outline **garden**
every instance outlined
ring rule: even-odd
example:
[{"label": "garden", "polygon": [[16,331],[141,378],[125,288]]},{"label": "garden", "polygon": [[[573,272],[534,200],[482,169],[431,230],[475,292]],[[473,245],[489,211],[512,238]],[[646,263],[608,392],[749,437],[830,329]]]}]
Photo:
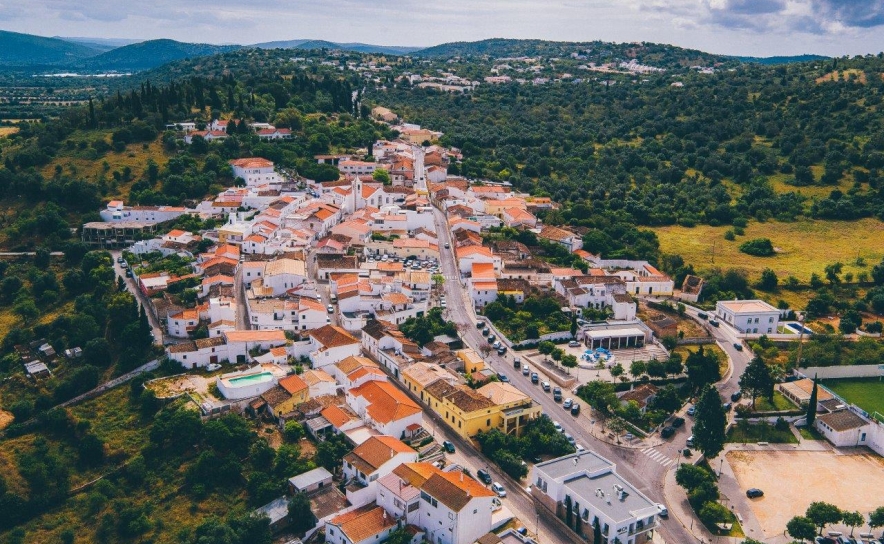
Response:
[{"label": "garden", "polygon": [[545,295],[527,297],[521,304],[517,303],[512,296],[502,297],[486,306],[483,313],[486,317],[492,321],[496,328],[512,342],[518,342],[530,339],[537,339],[545,334],[573,330],[576,326],[571,317],[561,311],[562,304],[553,297]]}]

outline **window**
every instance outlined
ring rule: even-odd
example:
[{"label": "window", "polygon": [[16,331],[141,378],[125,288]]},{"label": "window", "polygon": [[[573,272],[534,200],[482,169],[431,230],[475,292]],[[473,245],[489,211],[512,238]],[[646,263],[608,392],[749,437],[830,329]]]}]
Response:
[{"label": "window", "polygon": [[486,422],[486,426],[490,426],[491,425],[491,421],[489,417]]}]

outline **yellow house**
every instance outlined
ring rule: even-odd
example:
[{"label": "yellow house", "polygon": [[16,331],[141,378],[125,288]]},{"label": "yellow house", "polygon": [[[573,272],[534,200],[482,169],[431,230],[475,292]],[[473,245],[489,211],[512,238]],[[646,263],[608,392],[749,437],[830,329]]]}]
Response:
[{"label": "yellow house", "polygon": [[510,208],[517,208],[523,210],[527,210],[527,204],[524,199],[513,197],[512,198],[500,199],[499,200],[491,199],[484,201],[485,210],[484,210],[487,215],[493,215],[499,218],[502,218],[504,210]]},{"label": "yellow house", "polygon": [[426,387],[438,380],[442,380],[452,384],[457,383],[457,378],[435,363],[418,362],[401,371],[402,380],[408,390],[420,398],[423,402],[428,402],[428,398],[424,391]]},{"label": "yellow house", "polygon": [[303,379],[296,375],[292,375],[284,378],[279,381],[279,386],[270,390],[261,397],[267,402],[271,413],[276,416],[279,416],[293,411],[297,405],[307,401],[309,397],[309,387]]},{"label": "yellow house", "polygon": [[541,406],[534,403],[529,396],[519,390],[509,383],[493,382],[478,389],[479,393],[488,398],[498,407],[500,415],[499,422],[499,429],[505,434],[521,434],[522,427],[532,419],[539,417],[542,412]]},{"label": "yellow house", "polygon": [[532,419],[540,416],[542,409],[527,396],[510,384],[493,382],[475,391],[464,385],[453,385],[442,380],[438,380],[424,388],[426,400],[432,410],[445,420],[448,425],[464,438],[470,438],[481,432],[486,432],[496,428],[506,434],[520,434],[523,427]]},{"label": "yellow house", "polygon": [[468,348],[466,349],[462,349],[455,352],[456,356],[463,362],[465,374],[471,374],[483,370],[485,367],[483,359],[472,349]]}]

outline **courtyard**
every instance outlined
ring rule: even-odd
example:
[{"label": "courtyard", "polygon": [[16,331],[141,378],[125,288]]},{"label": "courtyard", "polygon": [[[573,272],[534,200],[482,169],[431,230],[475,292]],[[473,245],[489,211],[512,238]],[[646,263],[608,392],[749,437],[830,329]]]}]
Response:
[{"label": "courtyard", "polygon": [[803,515],[810,502],[823,501],[831,503],[843,510],[869,512],[880,506],[881,490],[884,486],[884,459],[873,454],[856,454],[842,455],[829,451],[732,451],[727,454],[727,460],[733,471],[742,493],[749,488],[760,488],[765,492],[763,497],[748,501],[766,537],[782,535],[787,523],[793,516]]}]

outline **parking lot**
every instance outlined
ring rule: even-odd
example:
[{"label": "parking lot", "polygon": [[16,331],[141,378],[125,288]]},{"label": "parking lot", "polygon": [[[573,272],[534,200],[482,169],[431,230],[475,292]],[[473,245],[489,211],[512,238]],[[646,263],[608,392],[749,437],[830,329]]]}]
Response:
[{"label": "parking lot", "polygon": [[760,488],[765,492],[763,497],[748,501],[766,537],[782,535],[788,521],[794,516],[803,514],[810,503],[816,501],[829,502],[844,510],[868,513],[881,505],[881,491],[884,487],[884,460],[871,454],[841,455],[828,451],[732,451],[727,454],[728,462],[733,470],[742,493],[751,488]]}]

